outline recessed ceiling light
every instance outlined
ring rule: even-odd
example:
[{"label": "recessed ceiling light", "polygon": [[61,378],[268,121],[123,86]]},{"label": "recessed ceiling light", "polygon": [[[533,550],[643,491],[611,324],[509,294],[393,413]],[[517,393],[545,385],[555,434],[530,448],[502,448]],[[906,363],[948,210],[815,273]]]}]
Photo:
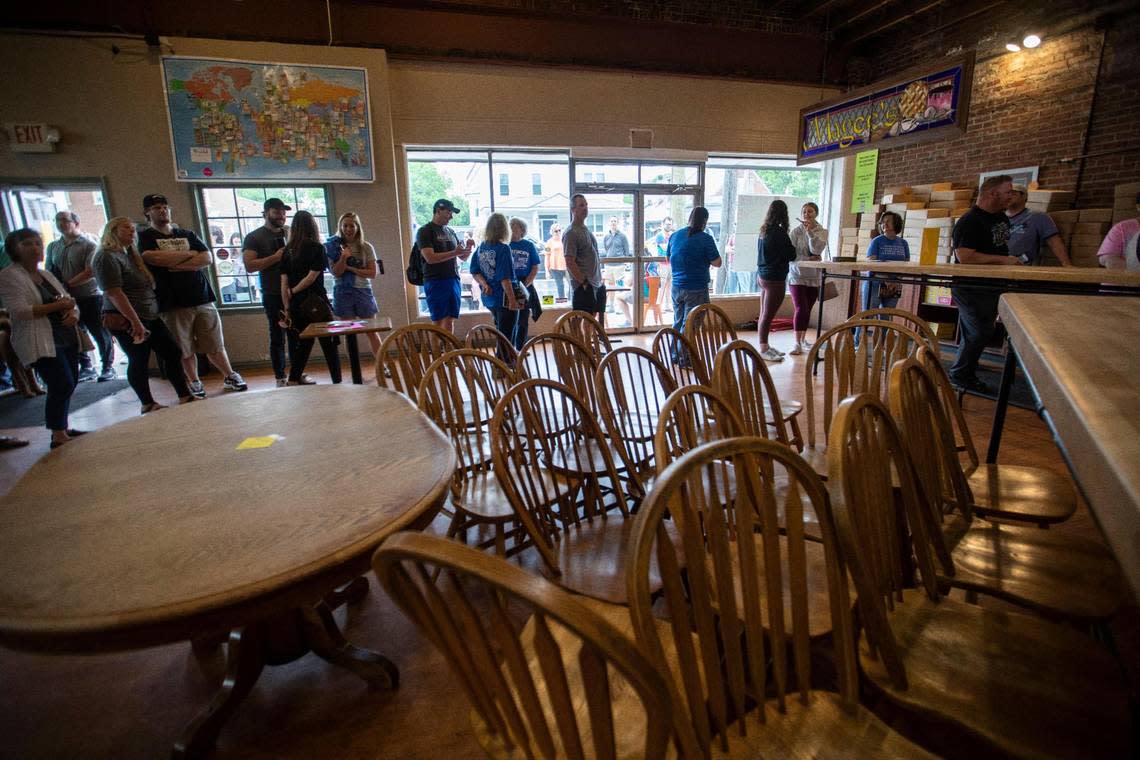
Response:
[{"label": "recessed ceiling light", "polygon": [[1041,38],[1035,34],[1030,34],[1025,36],[1022,43],[1025,48],[1037,48],[1041,43]]},{"label": "recessed ceiling light", "polygon": [[1005,47],[1010,52],[1019,52],[1021,49],[1021,47],[1015,43],[1007,43]]}]

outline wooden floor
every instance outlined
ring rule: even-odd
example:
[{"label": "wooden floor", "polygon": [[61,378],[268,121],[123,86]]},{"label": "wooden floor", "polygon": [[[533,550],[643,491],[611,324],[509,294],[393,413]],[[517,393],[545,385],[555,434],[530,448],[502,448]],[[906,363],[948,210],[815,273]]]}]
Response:
[{"label": "wooden floor", "polygon": [[[457,760],[484,756],[469,731],[467,704],[441,658],[394,607],[371,578],[371,593],[365,601],[336,613],[352,642],[384,653],[400,667],[401,685],[393,692],[372,692],[357,678],[310,655],[294,663],[265,669],[255,689],[223,729],[213,758],[401,757]],[[222,678],[224,648],[202,666],[185,643],[136,652],[90,656],[41,656],[0,649],[0,757],[25,758],[57,757],[124,758],[166,756],[179,732],[209,701]],[[1042,466],[1068,473],[1044,424],[1028,411],[1011,408],[1007,419],[1000,462]],[[138,404],[129,388],[71,415],[71,427],[94,430],[138,414]],[[0,453],[0,494],[48,450],[47,432],[41,429],[0,430],[33,439],[31,447]],[[1140,670],[1140,615],[1133,604],[1113,624],[1113,633],[1134,681]],[[803,357],[789,357],[784,363],[770,366],[782,397],[802,399]],[[965,407],[978,449],[985,451],[994,404],[970,396]],[[1083,504],[1075,517],[1053,530],[1100,538],[1099,530]],[[253,390],[273,388],[273,377],[267,369],[244,372]],[[166,383],[152,382],[158,400],[170,404],[173,395]],[[217,373],[204,379],[211,398],[223,394]],[[774,333],[772,343],[785,351],[791,346],[791,332]],[[323,383],[328,381],[315,360],[310,363],[311,374]],[[645,338],[626,336],[624,345],[646,345]],[[755,332],[741,336],[755,343]]]}]

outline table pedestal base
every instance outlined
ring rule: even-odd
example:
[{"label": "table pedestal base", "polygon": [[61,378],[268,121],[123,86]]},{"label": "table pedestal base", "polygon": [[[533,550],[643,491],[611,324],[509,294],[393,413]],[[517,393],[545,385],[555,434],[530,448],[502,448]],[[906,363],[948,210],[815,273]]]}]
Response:
[{"label": "table pedestal base", "polygon": [[380,654],[352,645],[344,636],[333,617],[333,609],[346,601],[357,601],[367,593],[367,580],[361,576],[311,607],[301,608],[232,631],[229,636],[226,674],[220,690],[203,712],[190,723],[174,746],[172,756],[177,759],[202,757],[211,749],[222,727],[252,689],[265,666],[290,663],[311,652],[331,663],[347,668],[361,677],[373,689],[395,689],[399,684],[399,675],[396,666]]}]

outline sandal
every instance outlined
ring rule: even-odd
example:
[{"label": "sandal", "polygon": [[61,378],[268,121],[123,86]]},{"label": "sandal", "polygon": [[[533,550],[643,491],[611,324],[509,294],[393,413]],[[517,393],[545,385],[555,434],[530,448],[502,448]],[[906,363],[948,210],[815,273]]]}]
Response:
[{"label": "sandal", "polygon": [[160,404],[156,402],[150,402],[152,403],[142,405],[140,414],[144,415],[153,411],[168,408],[164,405]]}]

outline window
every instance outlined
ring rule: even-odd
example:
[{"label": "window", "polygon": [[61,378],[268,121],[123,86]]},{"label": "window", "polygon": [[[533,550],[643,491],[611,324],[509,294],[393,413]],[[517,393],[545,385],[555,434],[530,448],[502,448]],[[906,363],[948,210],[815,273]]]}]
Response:
[{"label": "window", "polygon": [[38,184],[34,187],[7,186],[2,188],[2,197],[5,225],[8,231],[28,227],[39,231],[46,244],[61,236],[54,224],[55,215],[61,211],[71,211],[80,218],[80,230],[98,241],[109,218],[102,184],[97,181],[57,184]]},{"label": "window", "polygon": [[[708,230],[716,240],[724,262],[721,268],[712,270],[713,292],[718,295],[739,295],[759,292],[755,275],[757,246],[760,225],[772,200],[780,198],[788,204],[790,222],[794,228],[804,202],[813,201],[821,207],[820,223],[827,218],[827,198],[824,192],[821,166],[796,167],[794,159],[754,157],[710,156],[705,172],[705,201],[710,213]],[[838,239],[836,229],[831,239]]]},{"label": "window", "polygon": [[[432,219],[432,206],[437,198],[449,198],[461,209],[450,225],[461,241],[468,236],[479,242],[488,216],[495,212],[523,220],[527,226],[527,236],[540,252],[539,273],[534,285],[541,295],[565,296],[564,270],[559,267],[553,276],[547,269],[547,244],[560,245],[561,233],[569,222],[569,155],[565,152],[541,151],[494,151],[486,149],[449,150],[424,148],[408,150],[409,202],[412,212],[412,233]],[[462,311],[483,310],[479,289],[469,274],[467,262],[461,262]],[[531,176],[531,194],[525,194],[526,183],[515,187],[522,193],[510,194],[509,178],[512,173],[517,177]],[[419,293],[419,314],[428,314],[421,287]],[[493,178],[497,178],[498,193],[493,193]]]},{"label": "window", "polygon": [[[274,187],[256,186],[241,186],[227,187],[208,186],[199,188],[200,200],[207,235],[205,241],[213,253],[218,295],[221,307],[237,307],[261,304],[260,274],[246,272],[242,257],[242,243],[246,235],[264,224],[263,205],[267,197],[279,197],[294,210],[288,213],[287,222],[296,211],[305,210],[314,215],[323,241],[336,224],[329,218],[330,206],[326,188],[307,186]],[[331,292],[333,284],[332,274],[325,272],[326,288]]]}]

